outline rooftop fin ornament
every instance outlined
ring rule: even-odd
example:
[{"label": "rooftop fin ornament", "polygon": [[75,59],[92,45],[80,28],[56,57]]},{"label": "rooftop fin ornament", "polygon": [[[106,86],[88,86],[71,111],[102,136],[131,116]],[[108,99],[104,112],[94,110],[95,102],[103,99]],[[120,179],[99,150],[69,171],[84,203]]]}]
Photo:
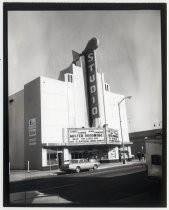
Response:
[{"label": "rooftop fin ornament", "polygon": [[98,38],[93,38],[89,40],[86,46],[86,47],[82,53],[82,55],[83,55],[89,52],[93,51],[97,49],[99,45],[99,41]]}]

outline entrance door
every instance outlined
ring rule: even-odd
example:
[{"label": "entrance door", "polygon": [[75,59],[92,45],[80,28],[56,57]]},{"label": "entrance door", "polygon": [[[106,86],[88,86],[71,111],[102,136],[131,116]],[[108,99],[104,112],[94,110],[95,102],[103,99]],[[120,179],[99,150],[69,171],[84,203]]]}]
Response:
[{"label": "entrance door", "polygon": [[58,163],[59,169],[63,163],[63,153],[58,153]]}]

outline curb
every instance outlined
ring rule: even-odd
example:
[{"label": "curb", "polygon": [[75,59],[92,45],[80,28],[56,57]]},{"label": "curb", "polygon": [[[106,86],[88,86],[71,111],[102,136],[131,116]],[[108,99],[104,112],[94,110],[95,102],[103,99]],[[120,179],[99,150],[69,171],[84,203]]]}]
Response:
[{"label": "curb", "polygon": [[117,168],[131,166],[132,165],[133,166],[146,165],[146,163],[135,163],[131,164],[125,164],[118,166],[112,166],[114,165],[105,167],[98,168],[99,170],[109,168]]}]

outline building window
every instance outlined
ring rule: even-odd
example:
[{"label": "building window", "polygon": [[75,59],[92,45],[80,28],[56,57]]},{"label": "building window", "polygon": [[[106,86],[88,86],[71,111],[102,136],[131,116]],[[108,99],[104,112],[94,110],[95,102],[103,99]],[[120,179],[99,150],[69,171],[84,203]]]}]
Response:
[{"label": "building window", "polygon": [[151,161],[152,165],[161,165],[161,155],[151,155]]},{"label": "building window", "polygon": [[65,82],[68,82],[73,83],[73,74],[67,73],[63,76],[65,77]]},{"label": "building window", "polygon": [[29,126],[32,127],[36,127],[36,118],[33,118],[29,120]]},{"label": "building window", "polygon": [[109,85],[105,83],[105,89],[106,91],[110,91],[110,86]]},{"label": "building window", "polygon": [[72,84],[73,80],[73,75],[71,74],[66,75],[68,76],[68,82],[71,82]]},{"label": "building window", "polygon": [[58,164],[57,157],[57,151],[49,149],[47,151],[47,165],[54,165]]}]

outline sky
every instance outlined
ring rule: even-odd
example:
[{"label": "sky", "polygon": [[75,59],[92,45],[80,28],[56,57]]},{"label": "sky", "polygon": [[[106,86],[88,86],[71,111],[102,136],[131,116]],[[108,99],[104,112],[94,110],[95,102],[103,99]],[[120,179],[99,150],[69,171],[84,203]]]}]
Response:
[{"label": "sky", "polygon": [[98,71],[105,73],[105,80],[110,86],[111,92],[127,96],[131,95],[132,99],[126,101],[128,119],[129,121],[129,131],[134,132],[159,128],[161,127],[162,115],[161,60],[161,46],[160,11],[156,10],[118,11],[93,11],[14,11],[8,12],[8,53],[9,95],[13,94],[24,88],[24,84],[40,76],[44,76],[58,79],[59,72],[69,66],[72,61],[72,50],[82,53],[89,39],[96,37],[99,39],[99,46],[96,52]]}]

